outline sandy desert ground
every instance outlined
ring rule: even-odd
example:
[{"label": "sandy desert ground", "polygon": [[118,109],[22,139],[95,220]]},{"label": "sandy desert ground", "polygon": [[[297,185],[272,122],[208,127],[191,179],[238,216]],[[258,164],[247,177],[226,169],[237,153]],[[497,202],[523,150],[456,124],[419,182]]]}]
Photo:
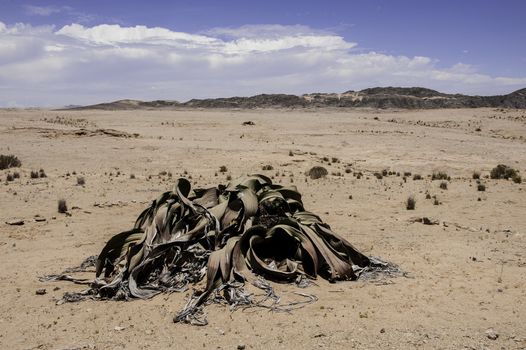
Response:
[{"label": "sandy desert ground", "polygon": [[[482,109],[412,111],[328,110],[256,110],[86,111],[0,110],[0,154],[16,154],[22,162],[22,168],[0,171],[0,349],[238,349],[349,349],[526,349],[526,185],[504,180],[482,179],[487,191],[479,192],[471,173],[479,170],[483,177],[500,162],[526,173],[526,111]],[[184,304],[188,293],[162,295],[147,301],[117,302],[88,301],[55,305],[65,291],[79,291],[83,287],[66,282],[39,282],[38,277],[77,265],[88,256],[97,254],[111,235],[131,227],[141,210],[186,171],[198,188],[225,182],[228,174],[234,177],[249,173],[264,173],[285,184],[294,183],[303,194],[306,208],[315,212],[362,251],[397,264],[408,275],[378,282],[359,281],[330,284],[322,280],[308,290],[320,300],[290,314],[256,310],[231,312],[224,306],[212,305],[207,308],[209,326],[199,327],[172,323],[172,317]],[[324,165],[331,174],[323,179],[305,181],[305,171],[315,165]],[[372,173],[383,170],[423,175],[423,181],[394,175],[378,179]],[[452,177],[446,191],[428,176],[434,171],[443,171]],[[139,136],[126,138],[99,132],[77,132],[83,130],[112,129]],[[294,286],[276,285],[284,300],[293,298]],[[72,216],[57,213],[57,199],[65,198]],[[440,221],[438,225],[424,225],[411,219],[423,216]],[[404,204],[409,194],[416,197],[416,210],[406,210]],[[365,175],[359,179],[344,171],[348,164]],[[44,169],[47,178],[30,179],[30,171]],[[6,175],[18,170],[20,178],[6,183]],[[14,219],[24,220],[24,225],[14,226],[4,223]],[[85,177],[85,186],[77,186],[77,176]],[[425,198],[427,193],[436,197],[440,204]],[[217,172],[222,164],[228,167],[228,173]],[[267,163],[275,168],[271,171],[260,170]],[[253,126],[241,125],[248,120],[255,122]],[[44,295],[35,294],[41,288],[47,289]],[[36,214],[47,220],[35,221]]]}]

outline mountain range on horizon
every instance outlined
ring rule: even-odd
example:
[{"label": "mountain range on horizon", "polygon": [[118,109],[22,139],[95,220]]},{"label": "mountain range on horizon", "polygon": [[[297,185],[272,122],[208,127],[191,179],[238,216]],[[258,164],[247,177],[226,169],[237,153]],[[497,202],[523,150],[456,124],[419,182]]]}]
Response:
[{"label": "mountain range on horizon", "polygon": [[355,91],[351,90],[341,93],[312,93],[300,95],[284,94],[263,94],[247,97],[238,97],[194,99],[184,102],[180,102],[173,100],[164,100],[144,101],[127,99],[85,106],[73,106],[62,108],[69,110],[99,109],[104,110],[162,109],[179,108],[238,108],[243,109],[266,108],[313,108],[336,107],[359,108],[371,108],[386,109],[390,108],[409,109],[469,108],[479,108],[484,107],[505,108],[526,109],[526,88],[521,89],[505,95],[483,96],[475,96],[460,94],[449,94],[430,89],[419,87],[376,87]]}]

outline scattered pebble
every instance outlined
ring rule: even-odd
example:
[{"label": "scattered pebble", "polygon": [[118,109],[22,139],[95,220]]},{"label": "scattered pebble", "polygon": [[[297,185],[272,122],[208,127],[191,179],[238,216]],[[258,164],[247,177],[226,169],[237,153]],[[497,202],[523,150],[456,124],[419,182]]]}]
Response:
[{"label": "scattered pebble", "polygon": [[487,330],[486,331],[485,333],[487,337],[488,338],[492,340],[496,340],[499,336],[499,334],[495,332],[496,331],[491,328]]}]

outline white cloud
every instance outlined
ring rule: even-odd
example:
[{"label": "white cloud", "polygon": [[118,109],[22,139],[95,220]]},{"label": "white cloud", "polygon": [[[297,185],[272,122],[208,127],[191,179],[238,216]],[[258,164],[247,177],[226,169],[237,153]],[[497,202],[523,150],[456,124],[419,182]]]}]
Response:
[{"label": "white cloud", "polygon": [[28,5],[24,5],[24,8],[27,14],[31,15],[42,16],[49,16],[55,13],[59,13],[63,11],[65,8],[58,7],[52,6],[40,6]]},{"label": "white cloud", "polygon": [[317,91],[338,92],[376,86],[425,86],[443,91],[480,94],[503,93],[526,85],[526,77],[495,77],[482,73],[469,64],[459,63],[449,67],[440,67],[438,60],[420,56],[410,57],[371,52],[355,51],[357,45],[336,34],[312,29],[306,26],[254,25],[235,28],[216,28],[200,33],[177,32],[165,28],[140,26],[128,27],[106,24],[88,27],[76,23],[57,29],[51,26],[37,27],[22,24],[8,25],[0,22],[0,106],[6,106],[15,101],[20,105],[45,105],[86,104],[123,98],[152,99],[180,99],[284,92],[298,94]]}]

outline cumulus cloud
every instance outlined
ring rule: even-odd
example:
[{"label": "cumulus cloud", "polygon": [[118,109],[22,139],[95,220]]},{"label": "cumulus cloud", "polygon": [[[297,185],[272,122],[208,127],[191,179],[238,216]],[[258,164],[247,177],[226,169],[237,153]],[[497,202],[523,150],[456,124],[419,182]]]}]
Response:
[{"label": "cumulus cloud", "polygon": [[177,32],[166,28],[141,26],[127,27],[104,24],[90,27],[74,23],[57,29],[51,26],[37,27],[23,24],[7,25],[0,21],[0,106],[20,105],[58,106],[68,104],[86,104],[123,98],[184,100],[194,98],[285,92],[298,94],[317,91],[338,92],[375,86],[424,86],[448,92],[483,93],[506,92],[526,85],[526,77],[494,77],[483,73],[468,64],[462,63],[443,68],[435,58],[418,56],[412,57],[387,55],[382,53],[357,51],[357,45],[336,34],[303,26],[253,25],[236,28],[216,28],[200,33]]}]

